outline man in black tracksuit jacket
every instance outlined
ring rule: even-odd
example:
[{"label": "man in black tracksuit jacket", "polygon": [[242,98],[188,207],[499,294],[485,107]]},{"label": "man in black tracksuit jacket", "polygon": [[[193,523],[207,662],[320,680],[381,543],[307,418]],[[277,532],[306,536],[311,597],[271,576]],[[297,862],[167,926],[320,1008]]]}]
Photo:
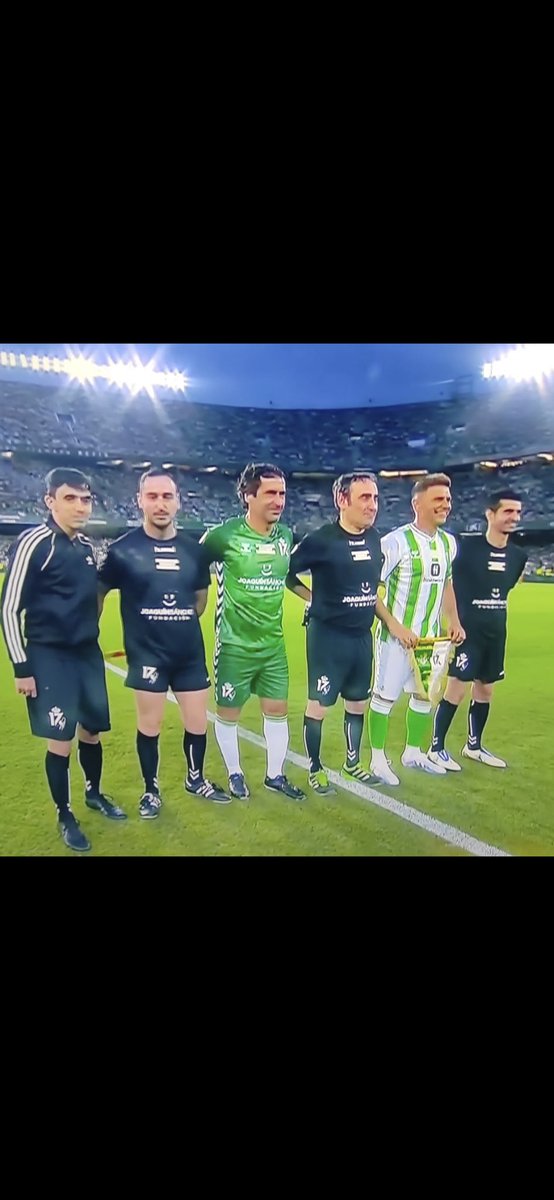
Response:
[{"label": "man in black tracksuit jacket", "polygon": [[[72,743],[79,724],[79,757],[86,781],[85,805],[115,821],[127,816],[101,792],[102,748],[97,734],[110,729],[110,723],[104,664],[98,641],[97,573],[92,544],[80,531],[90,518],[92,499],[89,481],[80,471],[63,467],[52,470],[47,477],[45,502],[50,514],[45,523],[25,531],[15,540],[10,551],[1,604],[1,626],[14,672],[16,693],[26,697],[32,734],[47,739],[46,772],[51,794],[57,809],[60,832],[67,847],[84,852],[91,846],[71,810],[69,765]],[[25,612],[25,637],[22,633],[21,613]]]}]

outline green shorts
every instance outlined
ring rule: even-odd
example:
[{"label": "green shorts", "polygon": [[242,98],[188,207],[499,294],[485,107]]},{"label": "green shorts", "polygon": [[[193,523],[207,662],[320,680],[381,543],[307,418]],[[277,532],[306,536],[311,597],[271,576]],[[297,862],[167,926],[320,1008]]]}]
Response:
[{"label": "green shorts", "polygon": [[286,701],[288,697],[289,678],[287,657],[284,645],[270,651],[249,651],[245,653],[232,646],[223,646],[214,660],[215,697],[218,707],[241,708],[253,694],[261,698]]}]

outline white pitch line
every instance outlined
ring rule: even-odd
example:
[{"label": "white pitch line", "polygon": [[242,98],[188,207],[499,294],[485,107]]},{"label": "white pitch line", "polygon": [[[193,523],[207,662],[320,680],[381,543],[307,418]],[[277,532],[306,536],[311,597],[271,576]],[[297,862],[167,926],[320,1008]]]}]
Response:
[{"label": "white pitch line", "polygon": [[[382,809],[387,811],[416,826],[422,828],[445,842],[476,856],[485,857],[511,857],[509,853],[473,837],[456,828],[390,797],[353,781],[345,780],[338,772],[326,770],[329,780],[335,785]],[[266,744],[263,737],[239,726],[238,730],[240,738],[265,750]],[[295,765],[307,771],[309,764],[306,758],[289,749],[286,758]],[[106,661],[106,668],[125,679],[126,671]],[[177,703],[172,693],[168,692],[166,697],[170,702]],[[208,717],[211,722],[215,722],[215,715],[208,711]]]}]

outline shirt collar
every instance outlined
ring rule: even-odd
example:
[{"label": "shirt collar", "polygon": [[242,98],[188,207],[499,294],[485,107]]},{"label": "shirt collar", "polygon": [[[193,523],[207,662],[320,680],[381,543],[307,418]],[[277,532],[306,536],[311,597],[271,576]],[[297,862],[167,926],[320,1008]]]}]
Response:
[{"label": "shirt collar", "polygon": [[52,514],[50,514],[46,522],[47,526],[60,536],[66,538],[69,542],[73,542],[79,538],[79,534],[77,533],[74,539],[69,538],[69,537],[61,528],[57,523],[54,518]]}]

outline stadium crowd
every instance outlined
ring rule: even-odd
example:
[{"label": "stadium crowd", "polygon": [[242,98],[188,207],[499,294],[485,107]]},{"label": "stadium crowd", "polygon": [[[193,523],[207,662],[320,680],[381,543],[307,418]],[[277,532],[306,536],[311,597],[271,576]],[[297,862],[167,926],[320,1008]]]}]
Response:
[{"label": "stadium crowd", "polygon": [[[524,497],[524,523],[532,522],[554,527],[554,464],[538,460],[520,466],[493,471],[477,467],[452,471],[453,510],[450,525],[455,530],[478,528],[483,517],[485,498],[492,486],[503,485],[518,490]],[[236,480],[234,474],[204,473],[177,469],[173,472],[181,492],[183,521],[195,526],[216,524],[235,514],[237,509]],[[0,515],[23,519],[42,519],[44,512],[43,493],[45,472],[55,463],[55,458],[21,460],[0,458]],[[110,468],[92,464],[87,470],[95,494],[94,517],[116,525],[138,520],[138,512],[135,498],[140,470],[127,467]],[[289,477],[287,492],[287,518],[294,531],[301,535],[334,516],[331,488],[333,476]],[[410,497],[413,477],[379,478],[379,528],[385,532],[410,519]],[[336,462],[333,469],[335,476],[344,464]]]},{"label": "stadium crowd", "polygon": [[[334,473],[337,463],[358,467],[378,463],[380,469],[448,466],[487,457],[530,454],[554,444],[554,409],[551,399],[523,384],[510,391],[495,390],[478,397],[466,395],[415,405],[345,409],[297,410],[200,405],[184,398],[152,399],[143,395],[131,398],[67,386],[55,388],[0,380],[0,450],[114,458],[124,456],[185,462],[192,466],[240,467],[246,457],[261,460],[276,457],[285,470],[316,470]],[[529,402],[533,400],[533,423],[529,424]]]}]

